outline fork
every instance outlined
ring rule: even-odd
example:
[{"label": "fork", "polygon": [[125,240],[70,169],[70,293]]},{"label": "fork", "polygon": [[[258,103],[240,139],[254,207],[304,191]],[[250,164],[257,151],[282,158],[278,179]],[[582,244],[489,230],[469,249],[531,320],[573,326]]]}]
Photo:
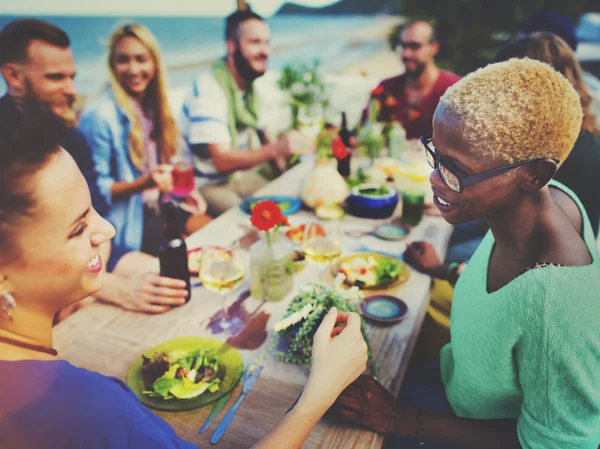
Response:
[{"label": "fork", "polygon": [[[204,433],[230,398],[233,393],[233,389],[231,391],[221,398],[215,405],[199,431],[200,434]],[[254,361],[247,366],[239,380],[237,384],[243,384],[247,379],[251,373],[258,368],[256,361],[261,357],[259,355]]]}]

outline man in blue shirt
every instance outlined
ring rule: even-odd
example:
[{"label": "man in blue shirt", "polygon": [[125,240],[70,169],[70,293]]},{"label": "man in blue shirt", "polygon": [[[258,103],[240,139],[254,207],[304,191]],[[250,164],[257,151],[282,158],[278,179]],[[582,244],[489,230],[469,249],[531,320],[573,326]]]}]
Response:
[{"label": "man in blue shirt", "polygon": [[[82,172],[88,184],[93,206],[99,214],[105,216],[108,210],[108,205],[99,190],[91,151],[83,135],[77,128],[77,116],[74,109],[77,94],[74,82],[76,69],[68,35],[61,29],[50,23],[35,19],[24,19],[11,22],[0,31],[0,70],[8,88],[6,96],[0,100],[22,102],[34,101],[51,110],[68,124],[69,128],[62,141],[63,148],[69,152]],[[148,265],[154,257],[132,251],[122,257],[112,273],[106,273],[104,286],[97,296],[102,299],[129,310],[151,313],[161,313],[183,304],[186,296],[185,283],[150,273],[134,277],[140,266]],[[103,249],[103,260],[109,260],[110,247],[107,243]],[[84,303],[80,303],[71,310],[75,310]]]}]

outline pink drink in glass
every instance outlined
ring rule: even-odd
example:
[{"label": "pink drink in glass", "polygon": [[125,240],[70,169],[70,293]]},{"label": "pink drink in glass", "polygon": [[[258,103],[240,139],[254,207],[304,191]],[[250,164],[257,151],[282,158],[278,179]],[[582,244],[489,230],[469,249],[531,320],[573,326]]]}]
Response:
[{"label": "pink drink in glass", "polygon": [[172,169],[173,187],[172,194],[177,197],[186,197],[195,187],[194,169],[191,161],[185,157],[175,157],[172,160],[173,171]]}]

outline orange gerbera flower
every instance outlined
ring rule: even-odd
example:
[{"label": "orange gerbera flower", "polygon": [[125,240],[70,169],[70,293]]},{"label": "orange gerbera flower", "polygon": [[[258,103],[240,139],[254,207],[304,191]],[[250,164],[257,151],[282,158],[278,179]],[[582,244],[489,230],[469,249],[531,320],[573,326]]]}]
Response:
[{"label": "orange gerbera flower", "polygon": [[272,200],[259,201],[252,209],[251,220],[252,225],[258,230],[263,231],[268,231],[278,225],[287,225],[287,218],[282,213],[277,204]]}]

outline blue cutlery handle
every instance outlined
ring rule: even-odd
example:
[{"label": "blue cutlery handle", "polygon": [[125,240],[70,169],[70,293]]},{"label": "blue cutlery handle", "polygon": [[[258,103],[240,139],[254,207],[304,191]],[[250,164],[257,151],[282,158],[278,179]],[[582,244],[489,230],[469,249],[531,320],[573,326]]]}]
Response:
[{"label": "blue cutlery handle", "polygon": [[220,399],[214,407],[210,414],[207,418],[204,424],[198,433],[203,434],[209,426],[229,399],[232,393],[230,392]]},{"label": "blue cutlery handle", "polygon": [[224,434],[228,427],[231,423],[236,412],[244,398],[245,398],[246,394],[241,394],[236,401],[232,407],[225,416],[219,424],[211,437],[210,442],[212,444],[216,444]]}]

